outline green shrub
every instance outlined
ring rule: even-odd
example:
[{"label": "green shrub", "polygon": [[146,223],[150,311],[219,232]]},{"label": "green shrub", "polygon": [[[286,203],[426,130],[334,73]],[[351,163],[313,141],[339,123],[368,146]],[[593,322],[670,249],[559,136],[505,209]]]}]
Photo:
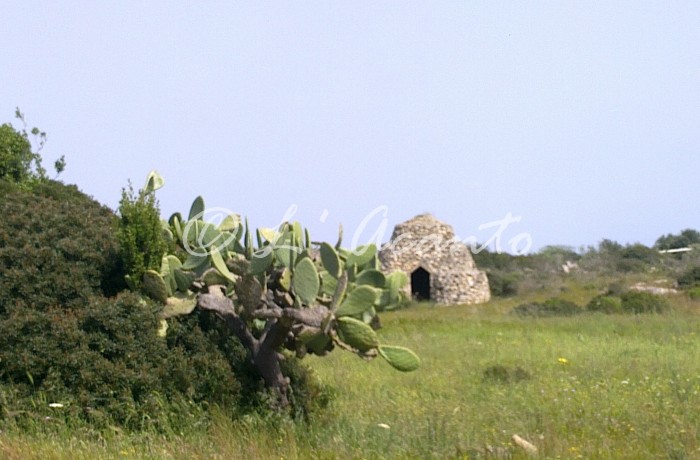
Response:
[{"label": "green shrub", "polygon": [[677,282],[680,287],[690,287],[700,285],[700,266],[696,266],[688,270],[678,277]]},{"label": "green shrub", "polygon": [[693,229],[686,229],[677,234],[669,234],[659,237],[656,241],[654,246],[656,249],[665,250],[683,248],[688,247],[693,244],[700,244],[700,232]]},{"label": "green shrub", "polygon": [[497,270],[489,270],[488,276],[490,291],[493,296],[504,297],[515,296],[518,292],[518,282],[519,278],[517,274],[511,273],[507,273]]},{"label": "green shrub", "polygon": [[567,300],[555,297],[556,298],[551,298],[542,303],[524,303],[514,308],[513,312],[520,316],[533,316],[537,317],[558,316],[572,316],[583,312],[583,309],[575,303]]},{"label": "green shrub", "polygon": [[615,281],[617,282],[609,283],[606,293],[607,296],[620,296],[627,291],[627,286],[620,281]]},{"label": "green shrub", "polygon": [[25,410],[35,415],[51,409],[37,405],[37,400],[62,403],[73,415],[101,425],[119,425],[133,429],[141,429],[156,424],[162,412],[202,402],[219,405],[235,411],[243,398],[241,385],[232,371],[230,362],[214,347],[194,351],[168,347],[168,342],[157,335],[159,307],[144,301],[136,294],[124,293],[112,299],[94,298],[81,308],[70,311],[55,309],[40,311],[23,308],[13,308],[0,321],[0,380],[15,390],[11,411]]},{"label": "green shrub", "polygon": [[657,250],[648,247],[639,243],[625,246],[620,252],[621,258],[629,260],[636,260],[651,265],[655,264],[659,259],[659,254]]},{"label": "green shrub", "polygon": [[582,312],[582,308],[575,303],[564,299],[558,298],[553,298],[546,300],[543,304],[543,309],[544,311],[553,315],[568,316],[578,314]]},{"label": "green shrub", "polygon": [[[251,362],[245,349],[220,318],[209,312],[196,310],[192,314],[167,320],[169,325],[166,338],[169,350],[175,350],[187,361],[188,365],[181,367],[171,376],[177,383],[179,391],[189,394],[194,401],[199,402],[215,403],[225,407],[236,407],[240,412],[269,410],[271,395],[265,390],[263,382]],[[310,369],[298,360],[291,359],[283,361],[284,371],[291,381],[291,411],[294,415],[306,418],[327,406],[331,395],[330,390],[321,384]],[[227,392],[231,385],[237,385],[240,389],[241,397]],[[234,374],[236,379],[233,383],[229,381]]]},{"label": "green shrub", "polygon": [[524,303],[520,304],[513,309],[512,313],[516,314],[519,316],[541,316],[541,307],[542,307],[541,303],[533,302]]},{"label": "green shrub", "polygon": [[638,243],[632,245],[628,245],[619,251],[619,259],[616,264],[617,271],[630,273],[637,272],[646,272],[659,263],[660,256],[657,250],[645,246]]},{"label": "green shrub", "polygon": [[[18,107],[15,111],[15,118],[21,122],[24,127],[20,130],[15,129],[11,124],[7,123],[0,125],[0,179],[9,182],[26,189],[30,189],[37,184],[48,180],[45,168],[42,165],[42,158],[40,152],[46,142],[46,133],[35,127],[28,131],[26,122],[23,114]],[[54,162],[55,169],[58,175],[64,170],[66,164],[63,156]],[[37,145],[32,145],[31,135]]]},{"label": "green shrub", "polygon": [[133,427],[144,418],[151,397],[164,394],[161,382],[165,382],[167,348],[154,332],[158,317],[152,307],[141,301],[139,297],[128,294],[113,300],[97,298],[88,302],[80,309],[68,310],[57,308],[40,311],[24,307],[12,307],[0,321],[0,379],[17,391],[12,409],[40,413],[48,408],[37,406],[37,401],[57,402],[71,408],[73,415],[89,418],[97,417],[105,422]]},{"label": "green shrub", "polygon": [[129,187],[122,190],[122,196],[119,207],[120,220],[119,224],[118,237],[120,248],[120,255],[123,262],[125,272],[134,283],[134,287],[139,288],[144,272],[149,269],[159,270],[162,258],[168,247],[163,235],[158,203],[153,192],[148,192],[141,190],[136,194],[130,184]]},{"label": "green shrub", "polygon": [[23,190],[9,183],[0,181],[0,216],[0,314],[12,305],[21,304],[36,310],[44,310],[53,306],[69,307],[83,302],[93,294],[114,294],[123,286],[121,270],[118,258],[118,244],[115,236],[116,218],[111,211],[80,192],[76,187],[50,181],[37,185],[32,192]]},{"label": "green shrub", "polygon": [[667,310],[669,307],[668,303],[665,298],[659,296],[651,293],[645,292],[630,291],[621,295],[621,307],[624,312],[637,314],[644,313],[661,313]]},{"label": "green shrub", "polygon": [[608,295],[600,295],[595,297],[587,304],[586,309],[590,311],[599,312],[609,314],[614,314],[622,312],[622,302],[620,298],[616,296]]},{"label": "green shrub", "polygon": [[[42,416],[52,410],[46,404],[38,405],[38,401],[62,403],[72,415],[89,421],[100,427],[114,425],[134,429],[168,429],[160,424],[164,415],[170,418],[180,408],[197,411],[215,404],[233,417],[247,412],[268,410],[268,393],[248,362],[246,351],[236,339],[221,328],[222,322],[208,313],[196,313],[180,321],[171,320],[166,340],[157,336],[160,307],[146,302],[138,295],[125,292],[112,299],[94,298],[81,309],[37,311],[25,308],[13,308],[0,319],[0,384],[14,392],[14,397],[1,408],[0,414],[24,412],[29,417]],[[291,380],[293,415],[307,417],[328,403],[329,393],[308,369],[292,359],[285,363]]]},{"label": "green shrub", "polygon": [[31,144],[27,138],[20,132],[14,129],[11,124],[2,124],[0,127],[0,179],[4,179],[16,183],[20,183],[24,182],[30,177],[31,171],[30,167],[35,158]]},{"label": "green shrub", "polygon": [[483,372],[482,381],[486,383],[516,383],[524,380],[528,380],[532,378],[531,374],[526,370],[519,366],[513,367],[509,367],[502,365],[490,365]]},{"label": "green shrub", "polygon": [[[288,359],[282,362],[283,374],[287,376],[290,380],[291,390],[289,398],[291,406],[291,413],[295,418],[300,419],[309,420],[311,416],[320,412],[327,407],[333,399],[334,393],[331,388],[322,384],[313,370],[298,360],[294,359]],[[268,403],[263,409],[266,410],[270,407]]]},{"label": "green shrub", "polygon": [[700,299],[700,286],[696,286],[688,290],[688,294],[689,298],[693,300],[697,300]]}]

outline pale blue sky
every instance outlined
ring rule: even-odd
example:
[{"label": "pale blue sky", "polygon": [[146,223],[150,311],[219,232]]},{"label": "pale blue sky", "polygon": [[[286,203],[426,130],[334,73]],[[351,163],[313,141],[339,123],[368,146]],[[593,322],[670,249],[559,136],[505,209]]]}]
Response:
[{"label": "pale blue sky", "polygon": [[[15,105],[25,111],[29,123],[48,131],[47,164],[64,153],[68,164],[63,178],[114,209],[129,177],[140,187],[148,171],[156,167],[168,183],[159,193],[163,215],[188,210],[193,197],[202,193],[208,205],[226,207],[249,217],[255,226],[274,226],[292,204],[298,206],[297,216],[318,239],[334,239],[338,222],[345,224],[348,243],[362,219],[378,206],[386,206],[389,227],[426,210],[454,226],[458,236],[487,239],[493,230],[479,230],[479,225],[502,219],[508,212],[523,218],[504,232],[502,245],[520,233],[530,233],[534,250],[548,244],[589,245],[604,239],[652,244],[659,235],[700,226],[700,1],[553,2],[188,2],[124,1],[104,2],[4,1],[0,21],[0,122],[12,121]],[[381,220],[375,217],[365,233],[368,238]]]}]

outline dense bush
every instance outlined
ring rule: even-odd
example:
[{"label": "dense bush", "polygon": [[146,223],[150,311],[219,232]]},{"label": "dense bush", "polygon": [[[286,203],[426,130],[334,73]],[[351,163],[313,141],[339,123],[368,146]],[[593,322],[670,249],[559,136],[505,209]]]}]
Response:
[{"label": "dense bush", "polygon": [[110,210],[81,193],[76,187],[50,181],[37,185],[32,192],[22,190],[9,183],[0,181],[0,302],[0,314],[10,306],[18,303],[36,310],[44,310],[56,306],[68,307],[83,302],[92,295],[105,293],[114,294],[120,287],[121,274],[118,257],[118,244],[115,236],[116,218]]},{"label": "dense bush", "polygon": [[628,245],[619,251],[619,260],[617,260],[616,267],[618,271],[625,272],[645,272],[655,265],[659,263],[659,255],[658,251],[647,247],[641,244],[637,243],[638,244]]},{"label": "dense bush", "polygon": [[657,295],[651,293],[645,292],[630,291],[621,295],[621,305],[624,312],[637,314],[644,313],[661,313],[670,308],[666,299]]},{"label": "dense bush", "polygon": [[649,313],[660,313],[666,311],[669,307],[667,300],[660,296],[647,292],[631,291],[627,291],[617,294],[609,292],[607,294],[594,297],[587,305],[587,310],[609,314],[624,313],[632,314]]},{"label": "dense bush", "polygon": [[700,266],[696,266],[686,271],[678,277],[677,282],[680,287],[690,287],[700,285]]},{"label": "dense bush", "polygon": [[472,254],[475,262],[480,269],[485,269],[512,270],[522,268],[523,264],[527,261],[527,256],[518,256],[502,252],[493,252],[484,247],[479,250],[473,250]]},{"label": "dense bush", "polygon": [[[37,401],[60,403],[72,414],[100,424],[115,424],[133,428],[143,428],[149,418],[156,416],[162,401],[172,399],[186,400],[171,378],[185,362],[180,356],[168,350],[166,342],[155,334],[159,320],[156,309],[134,294],[123,294],[114,299],[93,298],[80,308],[69,310],[53,308],[43,311],[22,307],[12,307],[0,321],[0,380],[15,390],[14,400],[6,403],[10,411],[26,410],[29,415],[40,414],[49,408],[37,405]],[[236,391],[237,387],[232,385],[229,391]]]},{"label": "dense bush", "polygon": [[[196,402],[216,403],[230,407],[236,407],[241,411],[268,409],[271,396],[265,389],[263,383],[249,359],[247,352],[223,321],[212,313],[196,310],[193,314],[168,320],[169,324],[166,341],[169,349],[179,356],[185,357],[187,365],[180,368],[170,376],[176,380],[179,391],[185,391]],[[291,404],[293,414],[307,417],[312,413],[326,406],[329,401],[330,391],[320,384],[311,371],[297,360],[289,359],[283,362],[285,373],[291,380]],[[240,388],[240,397],[228,391],[231,386]],[[235,375],[235,381],[231,382],[232,375]]]},{"label": "dense bush", "polygon": [[669,234],[659,237],[654,244],[655,249],[666,250],[675,249],[688,247],[694,244],[700,244],[700,232],[693,229],[686,229],[677,234]]},{"label": "dense bush", "polygon": [[[15,111],[15,118],[24,126],[19,130],[14,128],[11,124],[7,123],[0,125],[0,180],[4,180],[23,188],[30,189],[36,184],[47,180],[46,170],[42,165],[42,158],[40,152],[46,142],[46,133],[35,127],[28,131],[24,116],[18,107]],[[59,174],[64,170],[66,164],[63,155],[54,164],[55,171]],[[32,145],[32,138],[37,144]]]},{"label": "dense bush", "polygon": [[[48,407],[51,402],[63,404],[62,413],[86,419],[100,426],[119,425],[130,428],[157,427],[163,417],[181,409],[183,418],[215,403],[231,414],[267,407],[268,394],[249,362],[247,353],[238,340],[227,331],[223,322],[209,313],[199,311],[178,320],[170,318],[166,338],[158,337],[161,307],[145,301],[136,294],[124,293],[105,299],[104,294],[114,295],[123,286],[116,238],[117,218],[112,212],[79,192],[75,187],[53,182],[39,183],[31,192],[20,190],[12,184],[0,181],[0,211],[4,217],[0,222],[0,417],[31,418],[56,415],[56,410]],[[291,399],[293,413],[305,416],[328,401],[328,394],[307,369],[292,359],[285,363],[291,381]]]},{"label": "dense bush", "polygon": [[561,298],[555,297],[556,298],[551,298],[541,303],[534,302],[521,304],[514,308],[513,313],[514,313],[520,316],[533,316],[537,317],[558,316],[572,316],[583,312],[583,309],[575,303]]},{"label": "dense bush", "polygon": [[620,298],[616,296],[610,295],[600,295],[595,297],[587,304],[586,309],[590,311],[599,312],[609,314],[614,314],[622,312],[622,302]]},{"label": "dense bush", "polygon": [[186,324],[171,328],[167,341],[155,334],[159,325],[158,308],[132,293],[124,293],[113,299],[94,298],[82,308],[69,311],[53,309],[43,312],[22,308],[12,309],[0,322],[0,380],[12,386],[16,393],[11,411],[28,410],[33,414],[49,408],[36,407],[37,399],[60,403],[76,415],[99,424],[115,424],[138,429],[157,423],[159,413],[194,403],[216,404],[231,412],[254,407],[264,396],[251,373],[242,373],[243,379],[236,375],[235,370],[245,371],[245,351],[235,338],[217,336],[220,347],[211,339],[212,331],[203,333],[196,314]]},{"label": "dense bush", "polygon": [[[669,307],[668,302],[664,298],[657,295],[645,292],[629,291],[618,296],[609,294],[601,295],[593,298],[586,306],[586,310],[611,314],[618,313],[630,313],[634,314],[645,313],[660,313],[666,311]],[[513,313],[522,316],[544,317],[549,316],[570,316],[585,312],[576,303],[555,297],[540,303],[534,302],[521,304],[514,308]]]},{"label": "dense bush", "polygon": [[30,177],[30,166],[36,155],[32,152],[32,146],[28,139],[20,132],[14,129],[11,124],[2,124],[0,127],[0,178],[15,183],[21,183],[25,181]]},{"label": "dense bush", "polygon": [[505,273],[499,270],[489,270],[487,274],[488,276],[490,292],[493,296],[504,297],[515,296],[518,292],[518,284],[519,276],[514,273]]},{"label": "dense bush", "polygon": [[689,298],[693,300],[697,300],[700,299],[700,286],[696,286],[688,290],[688,294]]},{"label": "dense bush", "polygon": [[603,240],[599,244],[597,249],[591,248],[584,252],[579,263],[580,267],[586,270],[601,273],[645,273],[650,271],[655,268],[659,268],[661,264],[661,257],[657,250],[645,246],[639,243],[624,246],[616,242],[608,240]]},{"label": "dense bush", "polygon": [[606,295],[611,296],[619,296],[626,292],[627,292],[628,288],[623,282],[619,281],[615,281],[610,283],[607,287]]},{"label": "dense bush", "polygon": [[119,229],[117,234],[120,245],[120,254],[124,264],[125,271],[133,283],[135,288],[139,288],[144,272],[149,269],[160,270],[162,256],[166,253],[168,248],[163,235],[158,204],[154,193],[141,190],[136,194],[130,184],[127,189],[123,189],[119,209]]},{"label": "dense bush", "polygon": [[[82,308],[69,311],[57,309],[38,311],[25,308],[12,308],[0,321],[0,382],[15,392],[12,400],[0,404],[0,413],[23,413],[36,417],[52,410],[46,404],[37,407],[37,401],[56,402],[64,405],[66,411],[101,426],[118,425],[133,429],[158,428],[163,414],[176,408],[208,407],[214,403],[233,416],[253,410],[267,410],[269,396],[247,359],[246,351],[237,340],[221,327],[223,323],[211,314],[198,312],[179,321],[171,320],[166,340],[156,334],[159,324],[158,307],[131,293],[124,293],[112,299],[94,298]],[[327,404],[329,394],[307,369],[294,360],[285,363],[291,380],[293,414],[305,417]]]}]

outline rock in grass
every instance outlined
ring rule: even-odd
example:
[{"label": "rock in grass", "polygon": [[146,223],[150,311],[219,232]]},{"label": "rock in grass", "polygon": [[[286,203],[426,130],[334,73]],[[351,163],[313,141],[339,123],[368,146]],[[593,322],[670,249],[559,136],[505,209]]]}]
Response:
[{"label": "rock in grass", "polygon": [[537,447],[528,441],[522,438],[515,433],[512,437],[512,441],[521,448],[527,453],[531,455],[535,455],[538,451]]}]

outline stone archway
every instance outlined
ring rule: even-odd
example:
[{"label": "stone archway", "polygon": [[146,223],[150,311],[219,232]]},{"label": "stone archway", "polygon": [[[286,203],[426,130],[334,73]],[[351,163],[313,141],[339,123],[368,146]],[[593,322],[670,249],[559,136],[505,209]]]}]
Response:
[{"label": "stone archway", "polygon": [[411,293],[413,298],[417,300],[431,300],[431,286],[430,273],[422,267],[419,267],[411,273]]}]

